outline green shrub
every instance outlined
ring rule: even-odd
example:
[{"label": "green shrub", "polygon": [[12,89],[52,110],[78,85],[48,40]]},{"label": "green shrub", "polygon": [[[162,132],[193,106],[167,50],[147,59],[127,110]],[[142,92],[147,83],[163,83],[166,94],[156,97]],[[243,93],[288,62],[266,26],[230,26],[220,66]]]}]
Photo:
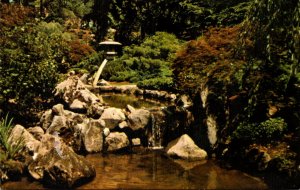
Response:
[{"label": "green shrub", "polygon": [[172,90],[173,88],[173,81],[171,77],[160,77],[158,78],[148,79],[137,83],[137,86],[140,88],[144,89],[161,90]]},{"label": "green shrub", "polygon": [[[140,45],[135,45],[129,46],[124,48],[123,52],[123,56],[109,63],[104,70],[102,75],[105,79],[115,81],[128,81],[141,84],[140,86],[152,88],[156,89],[160,86],[164,86],[173,82],[170,82],[172,74],[171,66],[173,61],[175,57],[175,52],[180,48],[180,42],[174,35],[163,32],[158,32],[153,36],[151,36],[145,39],[145,41]],[[163,80],[167,78],[165,85],[161,79],[162,78]],[[156,82],[161,83],[156,85]]]},{"label": "green shrub", "polygon": [[58,67],[61,63],[65,50],[65,44],[60,34],[52,33],[51,35],[45,30],[41,29],[40,25],[33,23],[22,26],[17,26],[13,29],[9,31],[4,31],[0,36],[4,40],[0,41],[0,104],[4,111],[17,114],[18,115],[32,115],[32,108],[37,109],[41,108],[42,103],[48,98],[51,98],[53,89],[58,79]]},{"label": "green shrub", "polygon": [[239,140],[250,143],[269,143],[273,141],[274,140],[279,139],[287,128],[287,124],[285,123],[284,119],[280,118],[271,118],[259,124],[253,123],[241,123],[234,132],[233,134],[233,138],[237,140]]},{"label": "green shrub", "polygon": [[24,142],[22,138],[12,144],[8,142],[11,133],[12,125],[12,121],[13,119],[8,120],[8,115],[6,115],[6,116],[0,123],[0,149],[1,149],[5,152],[1,153],[0,151],[0,161],[3,160],[10,159],[14,159],[20,151],[21,150],[22,150],[24,146]]}]

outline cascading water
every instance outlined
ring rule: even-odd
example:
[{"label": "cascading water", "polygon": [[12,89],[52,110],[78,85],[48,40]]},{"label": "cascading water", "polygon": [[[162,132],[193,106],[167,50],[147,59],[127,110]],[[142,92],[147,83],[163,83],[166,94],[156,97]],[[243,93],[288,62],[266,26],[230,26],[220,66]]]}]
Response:
[{"label": "cascading water", "polygon": [[161,126],[157,124],[155,117],[152,113],[151,115],[151,135],[149,139],[149,148],[156,150],[156,149],[160,149],[164,148],[162,146],[162,139]]}]

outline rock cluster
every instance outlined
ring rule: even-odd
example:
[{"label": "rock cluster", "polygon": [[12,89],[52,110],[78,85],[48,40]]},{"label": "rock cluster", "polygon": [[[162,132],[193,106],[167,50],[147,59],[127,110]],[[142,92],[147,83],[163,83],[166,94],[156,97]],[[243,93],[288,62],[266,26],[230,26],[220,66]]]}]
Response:
[{"label": "rock cluster", "polygon": [[[96,176],[94,167],[85,161],[84,157],[77,154],[84,153],[113,152],[124,150],[129,150],[134,147],[147,146],[151,144],[156,135],[153,131],[153,127],[165,124],[166,115],[168,111],[157,110],[137,109],[129,105],[124,109],[115,108],[104,105],[98,97],[89,90],[84,85],[77,76],[70,76],[68,79],[57,85],[55,89],[55,96],[63,100],[63,104],[54,105],[51,109],[45,111],[42,115],[38,126],[26,129],[20,125],[16,125],[13,129],[9,141],[13,146],[21,138],[25,146],[25,153],[29,159],[26,166],[30,175],[35,179],[45,183],[60,187],[72,187]],[[207,155],[205,151],[196,146],[192,139],[186,135],[183,136],[169,143],[166,151],[169,156],[180,158],[190,161],[205,159]],[[182,98],[181,103],[184,109],[190,105],[186,98]],[[137,92],[136,88],[123,89],[124,91]],[[156,97],[161,96],[156,93]],[[154,116],[158,118],[156,122]],[[6,177],[5,175],[1,175],[0,177]]]}]

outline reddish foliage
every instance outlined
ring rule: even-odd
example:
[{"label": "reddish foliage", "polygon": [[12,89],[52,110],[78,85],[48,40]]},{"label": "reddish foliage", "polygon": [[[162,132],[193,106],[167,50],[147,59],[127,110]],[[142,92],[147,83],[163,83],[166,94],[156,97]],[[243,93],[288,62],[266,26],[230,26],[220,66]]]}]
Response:
[{"label": "reddish foliage", "polygon": [[96,51],[88,44],[84,44],[79,40],[74,40],[69,43],[70,48],[69,55],[70,58],[72,63],[76,63],[80,61],[81,61],[81,59],[91,54]]},{"label": "reddish foliage", "polygon": [[186,47],[177,53],[177,57],[174,64],[174,71],[175,81],[181,90],[195,90],[203,84],[208,82],[212,83],[216,83],[216,81],[220,81],[225,83],[230,80],[235,73],[240,67],[244,63],[243,58],[239,53],[238,57],[236,53],[240,31],[240,26],[237,25],[233,27],[219,28],[210,28],[206,34],[205,34],[197,40],[192,41],[188,43]]},{"label": "reddish foliage", "polygon": [[17,4],[0,4],[0,27],[12,27],[17,25],[21,25],[25,24],[28,20],[33,18],[35,13],[33,8],[21,6]]}]

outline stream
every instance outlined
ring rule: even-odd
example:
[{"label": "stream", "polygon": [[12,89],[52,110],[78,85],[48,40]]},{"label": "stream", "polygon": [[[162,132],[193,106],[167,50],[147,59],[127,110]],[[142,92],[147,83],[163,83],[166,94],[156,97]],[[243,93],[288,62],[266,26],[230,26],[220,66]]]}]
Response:
[{"label": "stream", "polygon": [[[91,181],[81,186],[76,189],[153,189],[265,189],[269,186],[262,180],[237,170],[230,170],[221,168],[214,159],[203,161],[189,162],[181,160],[173,160],[165,156],[161,150],[149,150],[143,149],[140,151],[134,151],[134,153],[104,154],[100,153],[96,154],[90,154],[85,157],[89,162],[93,164],[96,170],[96,177]],[[146,100],[139,100],[132,97],[121,95],[104,95],[103,100],[111,106],[122,108],[129,104],[137,108],[142,107],[153,107],[164,106],[164,104],[156,103]],[[9,189],[48,189],[40,183],[24,176],[20,181],[8,182],[0,185],[0,190]]]}]

